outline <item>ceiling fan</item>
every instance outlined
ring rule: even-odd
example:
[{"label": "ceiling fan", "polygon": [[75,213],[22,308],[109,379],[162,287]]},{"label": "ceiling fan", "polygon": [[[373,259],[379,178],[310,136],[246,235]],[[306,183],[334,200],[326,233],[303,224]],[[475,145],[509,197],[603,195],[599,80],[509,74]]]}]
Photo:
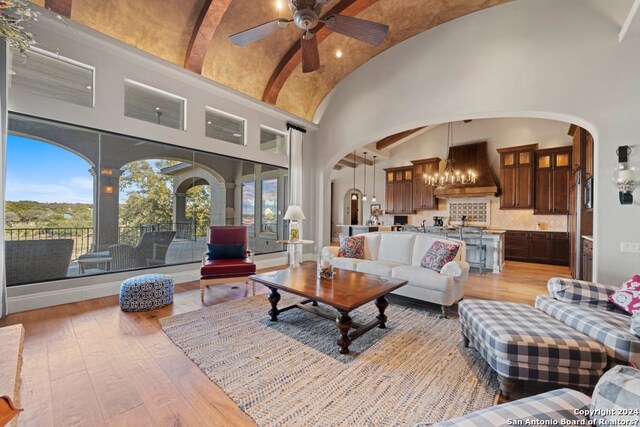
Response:
[{"label": "ceiling fan", "polygon": [[321,9],[328,0],[289,0],[289,7],[293,15],[293,19],[280,18],[259,25],[229,36],[230,41],[241,46],[260,40],[280,30],[287,28],[291,22],[304,31],[301,40],[303,73],[313,72],[320,68],[320,63],[317,38],[313,30],[322,21],[330,31],[339,33],[373,45],[378,46],[383,42],[389,29],[388,25],[383,24],[343,15],[336,14],[320,19]]}]

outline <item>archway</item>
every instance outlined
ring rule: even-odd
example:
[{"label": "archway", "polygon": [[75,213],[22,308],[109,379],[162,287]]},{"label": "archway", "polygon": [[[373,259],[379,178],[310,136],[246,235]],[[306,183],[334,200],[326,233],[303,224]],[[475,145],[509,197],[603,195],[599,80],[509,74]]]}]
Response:
[{"label": "archway", "polygon": [[342,216],[343,220],[343,224],[347,225],[362,224],[363,222],[363,214],[362,209],[363,205],[362,200],[362,193],[359,189],[351,188],[344,193],[343,213]]}]

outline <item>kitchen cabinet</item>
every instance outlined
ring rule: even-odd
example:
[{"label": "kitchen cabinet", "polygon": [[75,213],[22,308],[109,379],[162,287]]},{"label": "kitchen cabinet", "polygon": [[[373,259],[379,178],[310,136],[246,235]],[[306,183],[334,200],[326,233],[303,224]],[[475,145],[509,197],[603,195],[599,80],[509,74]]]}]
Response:
[{"label": "kitchen cabinet", "polygon": [[562,232],[526,231],[507,231],[505,238],[505,259],[515,261],[532,262],[545,264],[568,265],[570,256],[569,247],[569,238],[568,233]]},{"label": "kitchen cabinet", "polygon": [[572,171],[571,164],[572,146],[540,150],[535,151],[535,183],[534,214],[561,215],[567,215],[569,212],[569,190]]},{"label": "kitchen cabinet", "polygon": [[500,155],[500,183],[501,187],[500,204],[500,209],[529,209],[533,208],[534,193],[533,194],[534,160],[534,153],[537,148],[537,144],[530,145],[504,148],[497,150]]},{"label": "kitchen cabinet", "polygon": [[593,244],[592,240],[582,237],[582,256],[581,271],[581,275],[580,279],[586,281],[591,282],[593,278]]},{"label": "kitchen cabinet", "polygon": [[385,169],[386,180],[385,197],[386,213],[391,214],[410,214],[415,213],[413,206],[413,167],[401,167],[399,168],[393,168]]},{"label": "kitchen cabinet", "polygon": [[439,172],[440,158],[433,158],[411,161],[413,165],[412,204],[413,210],[438,209],[438,204],[437,199],[435,196],[435,187],[426,185],[425,181],[426,175],[433,175]]}]

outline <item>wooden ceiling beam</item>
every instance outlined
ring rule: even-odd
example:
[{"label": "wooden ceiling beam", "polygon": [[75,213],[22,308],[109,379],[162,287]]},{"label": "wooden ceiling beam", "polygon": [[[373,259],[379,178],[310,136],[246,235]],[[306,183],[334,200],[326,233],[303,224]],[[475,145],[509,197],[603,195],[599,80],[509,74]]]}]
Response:
[{"label": "wooden ceiling beam", "polygon": [[[365,159],[363,157],[355,155],[355,161],[354,159],[354,155],[352,154],[347,154],[344,159],[354,163],[359,164],[365,163]],[[369,158],[367,158],[366,163],[367,165],[371,166],[373,165],[373,161]]]},{"label": "wooden ceiling beam", "polygon": [[204,62],[208,49],[210,43],[222,19],[232,0],[205,0],[196,22],[190,39],[185,57],[184,68],[201,75]]},{"label": "wooden ceiling beam", "polygon": [[376,150],[382,150],[403,139],[424,128],[425,127],[419,127],[388,136],[376,142]]},{"label": "wooden ceiling beam", "polygon": [[[263,94],[262,100],[270,104],[275,105],[279,94],[286,81],[301,62],[301,43],[299,38],[295,43],[283,57],[276,67],[269,80]],[[331,15],[338,14],[349,16],[356,16],[379,0],[342,0],[323,15],[323,18]],[[315,29],[316,38],[319,44],[329,36],[332,32],[328,30],[323,23],[319,23]]]},{"label": "wooden ceiling beam", "polygon": [[50,10],[55,13],[64,17],[69,18],[71,17],[72,0],[46,0],[44,5],[46,9]]},{"label": "wooden ceiling beam", "polygon": [[356,164],[345,159],[341,159],[337,164],[338,165],[345,167],[355,168]]},{"label": "wooden ceiling beam", "polygon": [[336,164],[333,168],[334,170],[338,170],[338,171],[342,169],[344,167],[338,164]]}]

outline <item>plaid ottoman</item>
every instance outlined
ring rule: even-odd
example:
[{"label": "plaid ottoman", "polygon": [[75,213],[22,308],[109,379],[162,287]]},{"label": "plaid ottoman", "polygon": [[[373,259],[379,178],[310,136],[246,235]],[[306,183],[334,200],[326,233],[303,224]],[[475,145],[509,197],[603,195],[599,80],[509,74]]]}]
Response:
[{"label": "plaid ottoman", "polygon": [[470,342],[497,373],[504,398],[509,398],[516,380],[531,380],[589,388],[594,387],[607,364],[607,356],[604,347],[594,340],[559,321],[532,307],[520,303],[474,300],[465,300],[459,303],[460,324],[466,345]]},{"label": "plaid ottoman", "polygon": [[120,288],[119,301],[121,310],[127,312],[134,312],[147,311],[162,307],[172,303],[173,301],[174,282],[171,276],[164,274],[148,274],[134,277],[123,281]]}]

